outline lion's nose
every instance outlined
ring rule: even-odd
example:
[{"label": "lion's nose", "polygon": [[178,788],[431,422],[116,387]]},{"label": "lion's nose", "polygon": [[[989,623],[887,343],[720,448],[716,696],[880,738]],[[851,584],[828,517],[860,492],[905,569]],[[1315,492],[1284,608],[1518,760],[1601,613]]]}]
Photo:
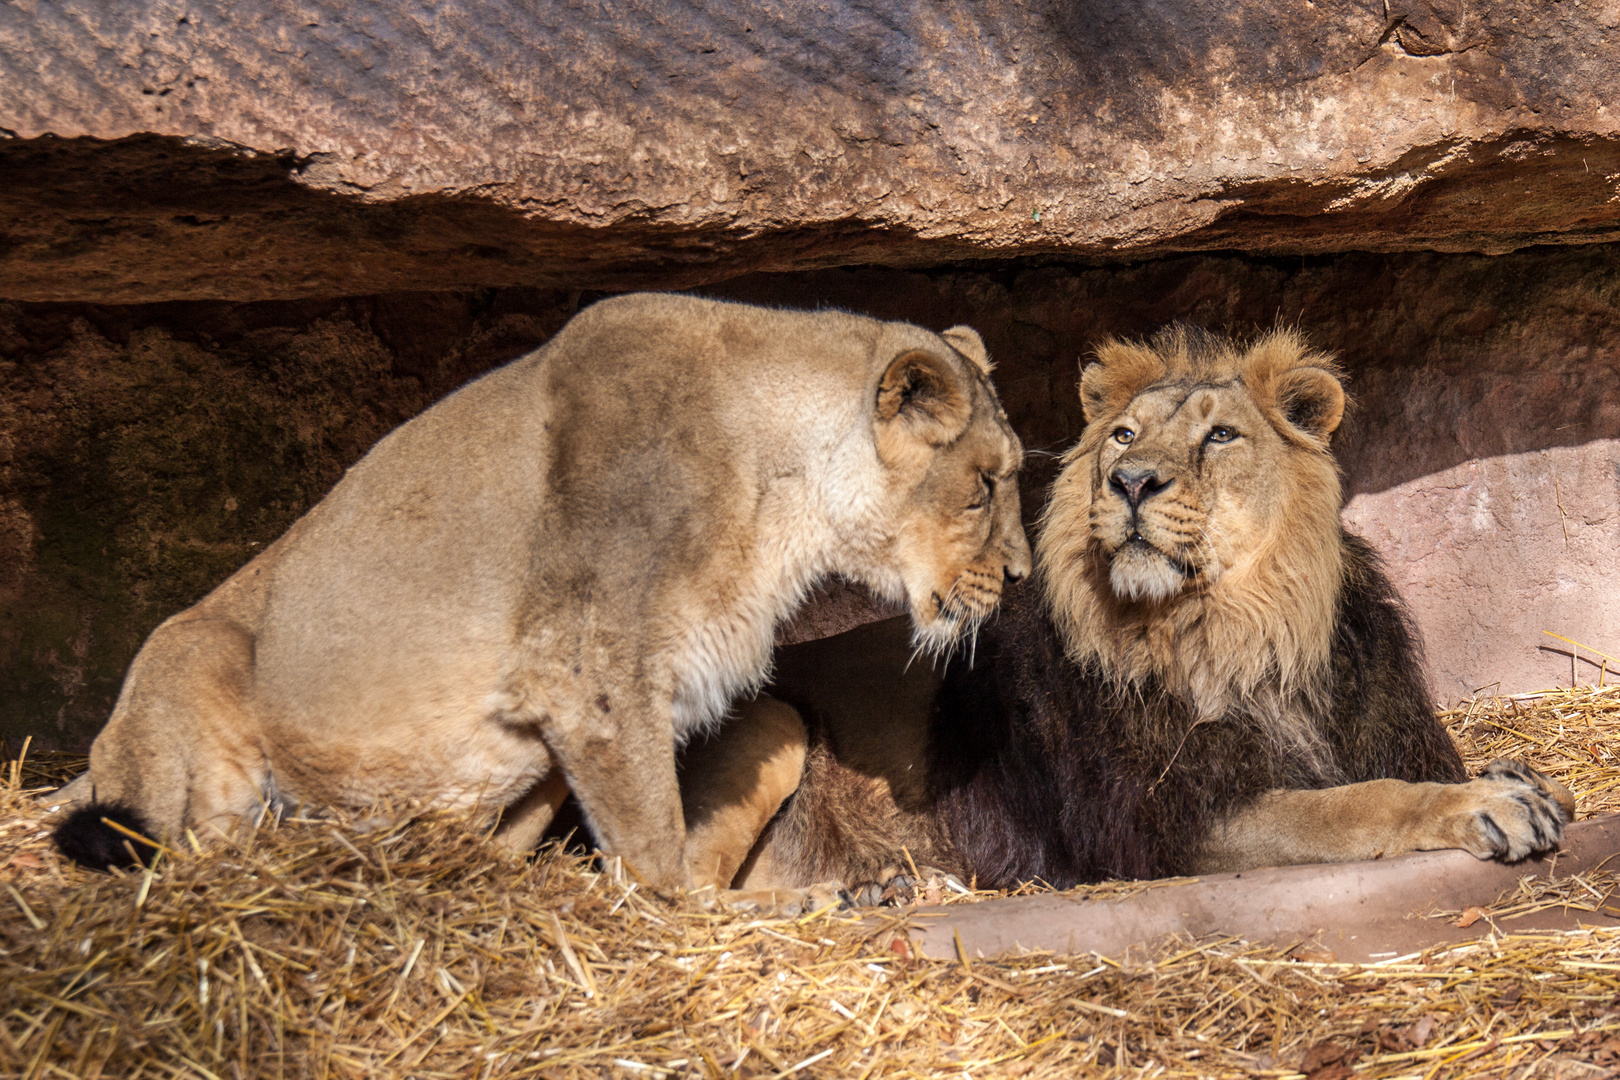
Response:
[{"label": "lion's nose", "polygon": [[1153,468],[1120,468],[1113,471],[1109,477],[1110,487],[1124,497],[1132,510],[1136,510],[1142,502],[1170,486],[1173,480],[1161,480]]}]

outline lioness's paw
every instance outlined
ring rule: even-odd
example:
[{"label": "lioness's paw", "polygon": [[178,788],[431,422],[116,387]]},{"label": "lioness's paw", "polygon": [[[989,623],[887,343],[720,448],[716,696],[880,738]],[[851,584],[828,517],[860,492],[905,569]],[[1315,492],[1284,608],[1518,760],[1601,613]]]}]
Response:
[{"label": "lioness's paw", "polygon": [[1563,784],[1517,761],[1497,758],[1486,767],[1477,779],[1459,787],[1468,791],[1464,812],[1469,815],[1462,846],[1480,859],[1497,859],[1512,862],[1555,848],[1562,839],[1563,826],[1574,817],[1575,799]]},{"label": "lioness's paw", "polygon": [[853,905],[853,899],[836,883],[820,883],[805,888],[748,890],[744,889],[719,890],[716,898],[719,905],[732,910],[756,912],[763,915],[790,917],[835,908],[844,909]]}]

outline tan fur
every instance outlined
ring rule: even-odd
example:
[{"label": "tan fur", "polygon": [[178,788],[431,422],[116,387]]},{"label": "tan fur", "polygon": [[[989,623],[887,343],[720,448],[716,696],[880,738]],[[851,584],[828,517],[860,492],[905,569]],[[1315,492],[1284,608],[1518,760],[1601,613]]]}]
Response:
[{"label": "tan fur", "polygon": [[158,831],[223,826],[266,805],[367,806],[384,799],[509,810],[503,839],[528,847],[550,819],[566,778],[603,843],[656,885],[688,881],[673,750],[763,681],[775,628],[824,574],[839,573],[911,608],[919,646],[944,650],[996,606],[1002,580],[1029,570],[1013,478],[1022,453],[986,377],[982,342],[966,327],[940,334],[840,313],[794,313],[649,293],[604,301],[582,312],[545,347],[474,382],[389,435],[283,538],[194,607],[160,626],[135,661],[110,721],[92,749],[89,779],[64,795],[131,807]]},{"label": "tan fur", "polygon": [[[1241,701],[1276,714],[1280,739],[1310,741],[1287,719],[1318,699],[1325,679],[1340,569],[1339,527],[1340,485],[1327,440],[1342,415],[1344,398],[1332,360],[1310,351],[1290,332],[1278,330],[1246,350],[1228,341],[1216,364],[1193,367],[1189,341],[1175,334],[1166,349],[1116,341],[1105,344],[1081,379],[1088,428],[1069,454],[1042,519],[1039,558],[1054,615],[1076,661],[1094,660],[1123,684],[1152,675],[1196,703],[1201,715],[1215,716]],[[1176,592],[1161,603],[1131,602],[1114,587],[1116,556],[1125,557],[1128,507],[1108,490],[1107,473],[1123,464],[1152,468],[1172,483],[1165,492],[1144,502],[1141,532],[1153,549],[1134,557],[1147,564],[1178,560],[1194,575],[1173,574]],[[1324,399],[1311,428],[1300,428],[1282,417],[1283,395],[1304,384]],[[1242,432],[1241,438],[1219,449],[1201,476],[1191,463],[1212,416]],[[1129,446],[1114,438],[1122,428],[1136,433]]]},{"label": "tan fur", "polygon": [[[1408,852],[1460,848],[1482,859],[1520,860],[1538,850],[1524,797],[1526,787],[1537,790],[1572,820],[1575,809],[1574,796],[1559,782],[1514,762],[1495,761],[1480,778],[1459,784],[1409,783],[1388,778],[1318,790],[1272,791],[1230,818],[1209,839],[1199,869],[1203,873],[1241,871],[1253,867],[1372,859]],[[1494,835],[1487,819],[1501,831]]]},{"label": "tan fur", "polygon": [[743,707],[737,721],[730,725],[723,748],[718,738],[689,743],[681,757],[683,809],[688,832],[687,856],[696,888],[728,889],[755,841],[785,799],[798,787],[804,764],[807,739],[804,725],[794,709],[763,694]]},{"label": "tan fur", "polygon": [[[1276,331],[1249,345],[1173,331],[1147,344],[1110,341],[1081,378],[1088,427],[1066,460],[1042,519],[1037,552],[1048,607],[1074,661],[1094,665],[1124,690],[1151,677],[1192,705],[1198,723],[1239,708],[1262,724],[1279,752],[1331,767],[1318,723],[1328,705],[1331,648],[1341,579],[1340,485],[1328,444],[1346,409],[1337,366],[1290,331]],[[785,888],[834,871],[854,884],[872,872],[871,860],[908,842],[917,858],[967,876],[926,803],[917,796],[931,696],[884,691],[904,682],[905,642],[891,630],[818,642],[807,672],[783,661],[795,699],[814,705],[826,745],[812,754],[792,815],[774,825],[736,885]],[[1498,761],[1479,780],[1453,785],[1377,780],[1322,790],[1269,792],[1225,821],[1208,840],[1199,867],[1204,872],[1311,861],[1346,861],[1415,850],[1461,847],[1479,856],[1516,859],[1555,842],[1575,803],[1567,788],[1523,766]],[[1152,475],[1135,522],[1122,477]],[[1176,739],[1177,733],[1143,728],[1142,741]],[[1240,433],[1230,441],[1209,442],[1216,426]],[[868,682],[850,687],[850,671],[865,672]],[[864,739],[860,753],[845,749],[850,739]]]}]

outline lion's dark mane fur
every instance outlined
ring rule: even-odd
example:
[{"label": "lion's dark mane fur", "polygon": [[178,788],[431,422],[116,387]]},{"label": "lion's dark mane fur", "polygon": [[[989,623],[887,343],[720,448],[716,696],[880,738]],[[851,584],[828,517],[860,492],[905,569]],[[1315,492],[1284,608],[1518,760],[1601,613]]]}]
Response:
[{"label": "lion's dark mane fur", "polygon": [[1196,724],[1186,704],[1153,684],[1121,690],[1100,674],[1072,663],[1048,614],[1038,578],[1011,592],[998,618],[981,632],[975,665],[953,665],[937,698],[929,739],[931,798],[967,868],[983,887],[1009,887],[1035,879],[1060,887],[1114,878],[1152,878],[1189,873],[1200,843],[1215,822],[1270,788],[1317,788],[1378,778],[1454,782],[1466,779],[1460,756],[1435,716],[1425,685],[1417,636],[1375,554],[1359,537],[1343,533],[1344,570],[1332,645],[1331,711],[1324,735],[1333,760],[1326,770],[1288,757],[1266,741],[1259,726],[1238,714]]}]

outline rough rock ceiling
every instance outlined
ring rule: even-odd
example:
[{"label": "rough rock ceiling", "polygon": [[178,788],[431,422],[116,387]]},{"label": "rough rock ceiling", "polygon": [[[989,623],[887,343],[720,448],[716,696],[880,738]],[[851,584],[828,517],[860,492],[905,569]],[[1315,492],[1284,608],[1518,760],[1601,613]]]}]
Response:
[{"label": "rough rock ceiling", "polygon": [[1526,245],[1620,240],[1619,4],[1614,2],[1341,0],[1287,6],[1256,0],[1128,0],[1009,2],[579,0],[344,3],[340,0],[158,0],[142,5],[27,1],[0,10],[0,297],[125,303],[188,298],[284,298],[505,285],[682,287],[750,272],[868,263],[905,267],[1019,256],[1114,260],[1212,248],[1274,254],[1358,250],[1506,251]]}]

